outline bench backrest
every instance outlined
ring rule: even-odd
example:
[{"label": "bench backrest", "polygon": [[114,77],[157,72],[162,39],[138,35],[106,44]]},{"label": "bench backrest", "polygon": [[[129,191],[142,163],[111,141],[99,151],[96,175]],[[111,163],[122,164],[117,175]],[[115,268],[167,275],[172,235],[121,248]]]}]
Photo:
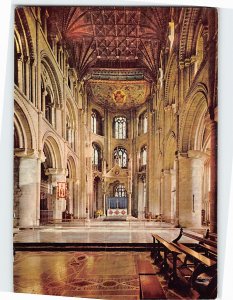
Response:
[{"label": "bench backrest", "polygon": [[178,242],[182,236],[185,236],[200,242],[200,243],[204,243],[213,247],[217,248],[217,242],[215,241],[210,240],[205,237],[204,238],[188,232],[184,231],[183,227],[182,229],[181,227],[180,232],[177,238],[173,240],[174,243]]},{"label": "bench backrest", "polygon": [[180,254],[181,252],[175,247],[170,243],[163,239],[163,238],[156,234],[152,234],[153,238],[154,238],[165,247],[168,251],[176,254]]},{"label": "bench backrest", "polygon": [[216,265],[216,261],[212,260],[213,259],[208,258],[196,251],[180,243],[172,243],[173,245],[182,251],[186,254],[192,257],[196,260],[205,265],[209,267]]}]

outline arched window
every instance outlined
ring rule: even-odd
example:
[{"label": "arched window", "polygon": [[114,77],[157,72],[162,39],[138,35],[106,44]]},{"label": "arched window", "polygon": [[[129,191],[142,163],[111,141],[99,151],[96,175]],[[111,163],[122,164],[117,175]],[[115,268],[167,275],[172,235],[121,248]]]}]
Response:
[{"label": "arched window", "polygon": [[146,111],[142,113],[139,117],[139,122],[138,131],[139,135],[147,133],[148,127],[148,120],[147,113]]},{"label": "arched window", "polygon": [[126,139],[127,137],[127,121],[126,117],[120,116],[118,116],[114,118],[113,131],[113,136],[117,139]]},{"label": "arched window", "polygon": [[125,185],[119,184],[115,187],[114,194],[114,196],[117,197],[127,197],[127,192],[124,186]]},{"label": "arched window", "polygon": [[46,90],[47,94],[45,96],[45,117],[48,121],[51,125],[53,121],[52,113],[53,107],[53,103],[50,91],[48,90]]},{"label": "arched window", "polygon": [[97,144],[93,143],[92,146],[92,162],[93,168],[98,170],[101,171],[101,152],[100,148]]},{"label": "arched window", "polygon": [[116,163],[122,168],[127,168],[128,166],[128,157],[127,150],[125,148],[121,147],[118,147],[114,149],[114,159],[115,163]]},{"label": "arched window", "polygon": [[94,133],[99,135],[103,135],[103,129],[102,118],[100,114],[96,110],[92,110],[91,117],[91,131]]},{"label": "arched window", "polygon": [[141,171],[146,168],[147,162],[147,147],[146,145],[142,147],[140,153],[140,169]]}]

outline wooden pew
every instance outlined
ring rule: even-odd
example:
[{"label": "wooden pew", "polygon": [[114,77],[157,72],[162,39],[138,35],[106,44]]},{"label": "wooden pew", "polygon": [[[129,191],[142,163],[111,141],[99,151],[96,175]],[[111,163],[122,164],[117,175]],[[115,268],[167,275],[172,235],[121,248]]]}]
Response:
[{"label": "wooden pew", "polygon": [[214,247],[206,244],[205,243],[201,244],[203,243],[199,243],[198,246],[198,248],[202,249],[204,251],[205,255],[205,256],[209,257],[211,253],[212,254],[214,255],[214,257],[212,256],[213,259],[217,260],[217,248]]},{"label": "wooden pew", "polygon": [[211,274],[209,275],[213,277],[216,274],[217,270],[217,262],[188,247],[183,244],[179,243],[173,243],[175,242],[171,243],[186,255],[186,257],[184,261],[184,265],[187,264],[187,261],[190,260],[194,263],[193,264],[194,269],[188,281],[191,287],[193,287],[196,280],[200,274]]},{"label": "wooden pew", "polygon": [[203,237],[198,236],[193,233],[186,232],[182,227],[180,230],[180,232],[177,238],[172,241],[175,243],[177,243],[183,235],[184,236],[188,237],[194,240],[200,242],[196,245],[195,246],[196,250],[200,249],[206,256],[212,256],[210,257],[216,260],[217,259],[216,254],[217,256],[217,242],[206,238],[206,235]]},{"label": "wooden pew", "polygon": [[[176,242],[169,243],[159,236],[155,234],[152,234],[153,240],[153,251],[152,255],[156,262],[160,263],[161,259],[162,261],[161,269],[167,270],[168,265],[168,261],[172,262],[172,272],[169,278],[168,285],[170,286],[176,281],[181,279],[186,285],[182,287],[196,288],[196,290],[201,292],[202,288],[200,283],[198,283],[198,278],[202,273],[205,277],[206,280],[207,276],[210,279],[208,284],[207,284],[206,288],[212,295],[215,291],[216,287],[214,284],[214,279],[217,273],[217,261],[205,256],[191,248],[183,244]],[[209,245],[205,245],[204,243],[199,246],[203,247],[207,246],[208,250],[216,251],[216,248]],[[197,236],[199,242],[204,240]],[[163,259],[162,257],[160,251],[164,252]],[[184,258],[178,257],[180,255],[184,254]],[[189,238],[194,235],[188,233]],[[156,240],[157,242],[157,249],[156,246]]]},{"label": "wooden pew", "polygon": [[213,241],[217,242],[217,234],[215,233],[210,233],[209,229],[208,228],[204,237],[207,239],[209,239]]},{"label": "wooden pew", "polygon": [[156,275],[157,274],[139,274],[140,286],[140,299],[146,299],[150,300],[155,299],[166,299],[166,297],[159,281]]},{"label": "wooden pew", "polygon": [[138,268],[139,275],[140,289],[140,299],[166,299],[164,292],[160,283],[157,276],[156,277],[155,271],[150,261],[146,260],[139,260],[137,264]]},{"label": "wooden pew", "polygon": [[[169,259],[168,255],[170,252],[171,256],[171,260],[170,260],[172,264],[171,268],[171,272],[169,275],[169,285],[170,285],[175,282],[178,278],[177,273],[177,258],[180,253],[181,255],[181,251],[178,250],[175,246],[168,242],[158,235],[156,234],[152,234],[153,240],[152,258],[154,258],[155,263],[160,263],[160,262],[162,258],[162,262],[160,271],[163,271],[168,270],[169,266],[168,259]],[[162,251],[164,252],[163,259],[160,253]],[[157,249],[156,246],[156,240],[157,242]]]},{"label": "wooden pew", "polygon": [[216,272],[209,282],[207,286],[205,282],[204,282],[196,280],[193,285],[194,289],[198,292],[200,296],[199,298],[204,299],[216,299],[217,297],[217,274]]}]

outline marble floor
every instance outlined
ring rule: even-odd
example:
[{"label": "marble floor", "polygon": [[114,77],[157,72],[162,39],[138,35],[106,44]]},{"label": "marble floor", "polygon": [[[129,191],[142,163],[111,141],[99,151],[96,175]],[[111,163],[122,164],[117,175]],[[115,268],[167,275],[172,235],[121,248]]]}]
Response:
[{"label": "marble floor", "polygon": [[[17,252],[15,256],[14,267],[14,292],[24,293],[69,296],[87,298],[117,300],[117,299],[126,300],[139,300],[139,287],[138,264],[140,260],[147,260],[151,262],[150,252],[135,252],[130,252],[36,252]],[[159,274],[159,280],[168,299],[194,299],[195,294],[183,290],[169,289],[163,276]],[[158,268],[153,265],[155,272],[158,272]]]},{"label": "marble floor", "polygon": [[[90,222],[87,224],[80,224],[77,226],[70,224],[67,228],[67,224],[48,227],[42,227],[35,229],[27,229],[15,231],[14,242],[35,243],[45,242],[52,243],[152,243],[152,238],[151,233],[156,233],[168,241],[171,241],[177,237],[180,229],[169,227],[169,224],[162,224],[162,226],[158,223],[149,223],[145,225],[144,223],[131,223],[131,224],[124,222]],[[204,227],[199,229],[194,230],[202,235],[205,231]],[[188,238],[182,237],[181,242],[193,242]]]},{"label": "marble floor", "polygon": [[[114,249],[110,252],[106,251],[99,251],[95,252],[87,251],[52,252],[40,251],[16,251],[14,258],[14,292],[25,293],[68,296],[87,298],[117,300],[139,300],[139,287],[138,264],[140,260],[148,260],[152,263],[149,252],[137,252],[132,247],[132,251],[122,252]],[[169,226],[169,224],[160,224],[153,222],[146,223],[138,222],[97,222],[93,222],[74,224],[57,224],[53,226],[46,226],[32,229],[14,230],[14,243],[108,243],[152,243],[152,238],[151,233],[156,233],[168,241],[171,241],[177,237],[179,233],[179,229]],[[172,289],[168,289],[166,281],[162,275],[158,275],[165,293],[168,299],[196,299],[193,293],[187,291]],[[205,232],[205,228],[199,228],[194,230],[201,235]],[[193,242],[189,239],[184,237],[179,241],[184,242]],[[159,271],[157,267],[153,265],[155,273]]]}]

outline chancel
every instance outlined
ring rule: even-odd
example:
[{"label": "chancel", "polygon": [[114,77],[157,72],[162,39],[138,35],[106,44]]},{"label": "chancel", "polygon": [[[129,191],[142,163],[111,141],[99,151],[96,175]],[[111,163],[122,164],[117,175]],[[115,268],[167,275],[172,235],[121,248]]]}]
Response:
[{"label": "chancel", "polygon": [[15,8],[14,44],[14,261],[14,290],[19,292],[105,299],[214,299],[217,295],[217,57],[217,43],[218,33],[216,9],[200,7],[122,7],[23,6]]}]

